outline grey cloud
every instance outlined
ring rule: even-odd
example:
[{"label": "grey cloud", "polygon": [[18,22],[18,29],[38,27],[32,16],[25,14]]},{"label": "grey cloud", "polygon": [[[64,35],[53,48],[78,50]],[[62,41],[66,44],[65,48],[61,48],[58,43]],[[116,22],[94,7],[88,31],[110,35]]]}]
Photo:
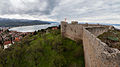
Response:
[{"label": "grey cloud", "polygon": [[[12,5],[16,3],[14,3],[14,0],[13,1],[13,2],[12,4],[10,0],[4,0],[0,2],[0,13],[1,15],[10,14],[22,14],[35,15],[49,15],[54,8],[58,5],[59,1],[60,0],[35,0],[38,2],[32,3],[28,3],[23,1],[25,0],[21,0],[22,5],[21,3],[20,6],[23,5],[24,5],[23,9],[16,8]],[[42,6],[45,1],[46,3],[46,7],[42,7],[44,8],[40,7]]]},{"label": "grey cloud", "polygon": [[[118,15],[120,15],[120,8],[119,10],[120,6],[120,0],[83,0],[81,3],[80,0],[78,0],[74,1],[75,2],[68,4],[64,4],[62,7],[62,5],[58,7],[60,9],[55,12],[59,13],[57,14],[58,17],[59,15],[60,20],[64,19],[64,17],[66,17],[72,19],[88,18],[91,17],[89,18],[94,17],[102,17],[112,15],[115,15],[113,16]],[[103,17],[103,20],[108,20],[109,21],[111,19],[112,20],[113,19],[113,21],[116,19],[113,18],[112,17],[112,16],[110,17],[112,18],[105,19]],[[54,16],[51,17],[54,18],[56,17],[56,15]],[[69,0],[72,1],[74,0]],[[80,10],[75,10],[78,9]],[[76,2],[77,1],[79,2]],[[60,11],[61,10],[63,11]]]}]

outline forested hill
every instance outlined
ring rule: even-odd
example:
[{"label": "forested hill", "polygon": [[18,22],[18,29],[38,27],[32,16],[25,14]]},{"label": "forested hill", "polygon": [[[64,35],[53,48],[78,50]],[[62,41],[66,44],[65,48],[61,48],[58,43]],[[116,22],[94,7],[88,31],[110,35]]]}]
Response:
[{"label": "forested hill", "polygon": [[18,42],[13,45],[9,48],[5,50],[0,50],[0,67],[84,67],[84,55],[83,50],[82,43],[76,43],[76,42],[66,38],[62,38],[60,32],[60,30],[52,30],[47,32],[40,32],[42,31],[37,32],[33,32],[35,33],[25,37],[22,41],[18,43]]},{"label": "forested hill", "polygon": [[4,18],[0,18],[0,27],[13,27],[22,26],[35,25],[46,24],[50,24],[50,22],[37,20],[33,20],[21,19],[10,19]]}]

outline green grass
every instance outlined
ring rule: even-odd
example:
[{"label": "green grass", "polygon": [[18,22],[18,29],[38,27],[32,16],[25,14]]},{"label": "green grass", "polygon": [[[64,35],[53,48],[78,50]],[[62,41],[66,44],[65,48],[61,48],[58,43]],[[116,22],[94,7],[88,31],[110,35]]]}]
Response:
[{"label": "green grass", "polygon": [[119,38],[118,37],[108,36],[110,37],[106,37],[110,40],[115,41],[119,41]]},{"label": "green grass", "polygon": [[76,42],[66,38],[62,38],[59,30],[55,30],[57,31],[50,31],[50,33],[44,33],[38,32],[37,35],[30,35],[26,37],[19,43],[17,43],[10,48],[6,50],[3,51],[2,49],[0,52],[0,67],[84,67],[84,57],[83,48],[82,44],[78,43],[76,43]]}]

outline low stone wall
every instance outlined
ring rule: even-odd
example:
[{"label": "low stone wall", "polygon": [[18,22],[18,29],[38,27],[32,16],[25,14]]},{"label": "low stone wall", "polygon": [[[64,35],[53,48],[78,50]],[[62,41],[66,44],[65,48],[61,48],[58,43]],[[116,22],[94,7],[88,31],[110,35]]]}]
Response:
[{"label": "low stone wall", "polygon": [[86,29],[96,36],[98,36],[104,33],[105,32],[106,32],[110,29],[107,27],[90,27],[86,28]]},{"label": "low stone wall", "polygon": [[120,67],[120,51],[117,49],[112,48],[108,47],[108,45],[104,43],[99,39],[98,40],[97,36],[103,33],[108,31],[109,29],[113,29],[113,27],[112,26],[98,25],[94,25],[96,26],[92,25],[79,24],[75,23],[69,24],[66,22],[62,22],[61,25],[61,30],[62,36],[64,36],[76,41],[78,41],[82,39],[83,40],[83,44],[85,57],[85,66],[88,67]]}]

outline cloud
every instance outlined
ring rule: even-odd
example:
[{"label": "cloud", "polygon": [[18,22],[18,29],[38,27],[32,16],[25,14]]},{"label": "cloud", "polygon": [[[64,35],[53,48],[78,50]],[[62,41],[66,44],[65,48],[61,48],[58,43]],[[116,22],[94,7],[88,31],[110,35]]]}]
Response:
[{"label": "cloud", "polygon": [[56,7],[56,9],[54,9],[53,15],[54,13],[57,14],[51,17],[55,18],[57,16],[58,19],[59,17],[59,21],[62,20],[64,20],[65,17],[69,18],[68,19],[68,21],[75,20],[77,20],[81,22],[92,22],[107,23],[119,23],[120,25],[120,8],[119,10],[120,6],[120,0],[74,0],[76,1],[70,0],[64,0],[66,1],[62,1],[59,6]]},{"label": "cloud", "polygon": [[11,15],[6,15],[8,14],[4,15],[0,15],[0,18],[6,18],[15,19],[13,18],[20,19],[27,19],[36,20],[49,21],[58,21],[56,19],[52,19],[45,15],[39,16],[35,15],[29,16],[31,15],[24,15],[26,14],[22,15],[17,14]]},{"label": "cloud", "polygon": [[65,16],[68,20],[68,21],[75,20],[77,20],[81,22],[91,22],[108,23],[119,23],[120,25],[120,0],[2,0],[0,3],[0,16],[2,17],[6,17],[11,18],[12,15],[12,18],[16,18],[16,16],[16,15],[20,15],[18,16],[17,17],[19,18],[36,19],[42,19],[46,20],[50,19],[54,21],[59,21],[64,20]]},{"label": "cloud", "polygon": [[53,9],[55,6],[56,8],[57,2],[58,4],[57,0],[53,1],[55,0],[4,0],[0,2],[1,6],[0,4],[0,10],[1,8],[0,13],[1,15],[10,14],[22,14],[37,15],[49,15]]}]

